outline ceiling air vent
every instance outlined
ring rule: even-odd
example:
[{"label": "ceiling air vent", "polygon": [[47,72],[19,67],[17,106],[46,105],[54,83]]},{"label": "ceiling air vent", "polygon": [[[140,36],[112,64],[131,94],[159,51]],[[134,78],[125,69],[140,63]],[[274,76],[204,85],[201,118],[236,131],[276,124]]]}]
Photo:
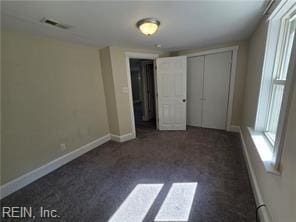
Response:
[{"label": "ceiling air vent", "polygon": [[65,24],[61,23],[57,21],[45,18],[44,18],[40,20],[40,22],[48,24],[52,26],[53,26],[63,29],[67,30],[68,29],[72,27],[72,26]]}]

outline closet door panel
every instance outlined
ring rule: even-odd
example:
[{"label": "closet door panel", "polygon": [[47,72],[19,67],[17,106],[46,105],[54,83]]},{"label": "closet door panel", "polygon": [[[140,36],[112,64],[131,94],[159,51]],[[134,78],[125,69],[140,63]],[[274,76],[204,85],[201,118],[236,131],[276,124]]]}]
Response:
[{"label": "closet door panel", "polygon": [[204,76],[203,107],[203,111],[202,126],[207,128],[226,129],[227,112],[228,100],[229,88],[230,76],[231,62],[232,52],[226,52],[222,53],[207,55],[205,57]]},{"label": "closet door panel", "polygon": [[202,109],[203,79],[204,65],[204,61],[205,57],[204,56],[200,56],[198,57],[191,57],[187,59],[188,74],[187,79],[187,125],[202,127]]}]

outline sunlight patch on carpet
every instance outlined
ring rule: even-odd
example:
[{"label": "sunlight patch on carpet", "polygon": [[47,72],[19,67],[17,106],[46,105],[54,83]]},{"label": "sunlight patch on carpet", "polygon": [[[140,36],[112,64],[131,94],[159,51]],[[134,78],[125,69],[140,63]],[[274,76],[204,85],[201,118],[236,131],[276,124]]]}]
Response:
[{"label": "sunlight patch on carpet", "polygon": [[197,186],[197,185],[196,181],[195,183],[173,183],[173,184],[168,193],[154,221],[156,222],[171,221],[182,221],[184,222],[188,221],[193,201]]},{"label": "sunlight patch on carpet", "polygon": [[163,186],[163,184],[138,184],[129,195],[109,220],[109,222],[139,222],[143,221],[150,208],[158,195]]}]

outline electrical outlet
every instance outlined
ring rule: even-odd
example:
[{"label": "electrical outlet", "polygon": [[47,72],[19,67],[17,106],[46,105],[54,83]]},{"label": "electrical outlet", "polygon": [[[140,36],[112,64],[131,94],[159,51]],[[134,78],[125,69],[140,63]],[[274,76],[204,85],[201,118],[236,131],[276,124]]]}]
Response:
[{"label": "electrical outlet", "polygon": [[66,145],[64,144],[60,144],[60,147],[61,151],[67,150],[66,149]]}]

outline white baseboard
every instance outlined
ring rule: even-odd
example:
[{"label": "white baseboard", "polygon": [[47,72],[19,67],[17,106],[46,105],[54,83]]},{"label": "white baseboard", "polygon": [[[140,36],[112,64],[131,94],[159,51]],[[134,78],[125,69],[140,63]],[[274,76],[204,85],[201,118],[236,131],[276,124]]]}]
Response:
[{"label": "white baseboard", "polygon": [[0,197],[1,199],[18,190],[22,188],[40,178],[53,171],[74,159],[95,148],[110,140],[111,138],[110,134],[108,134],[91,142],[77,149],[58,158],[38,168],[19,177],[5,184],[0,187]]},{"label": "white baseboard", "polygon": [[[243,149],[243,153],[245,160],[247,164],[247,167],[250,180],[253,192],[255,197],[256,205],[259,206],[260,204],[264,204],[264,202],[258,183],[252,164],[245,141],[241,128],[239,128]],[[260,221],[263,222],[272,222],[271,218],[266,207],[262,207],[259,211]]]},{"label": "white baseboard", "polygon": [[111,140],[118,142],[123,142],[136,138],[136,137],[133,133],[130,133],[122,135],[121,136],[113,134],[110,134],[111,138]]},{"label": "white baseboard", "polygon": [[135,138],[135,134],[131,133],[119,136],[112,134],[108,134],[89,143],[77,149],[58,158],[38,168],[19,177],[5,184],[0,187],[0,199],[1,199],[16,191],[20,189],[51,172],[82,155],[87,152],[97,147],[110,140],[113,140],[119,142],[124,142]]},{"label": "white baseboard", "polygon": [[232,125],[227,129],[227,130],[231,132],[236,132],[240,133],[240,126]]}]

